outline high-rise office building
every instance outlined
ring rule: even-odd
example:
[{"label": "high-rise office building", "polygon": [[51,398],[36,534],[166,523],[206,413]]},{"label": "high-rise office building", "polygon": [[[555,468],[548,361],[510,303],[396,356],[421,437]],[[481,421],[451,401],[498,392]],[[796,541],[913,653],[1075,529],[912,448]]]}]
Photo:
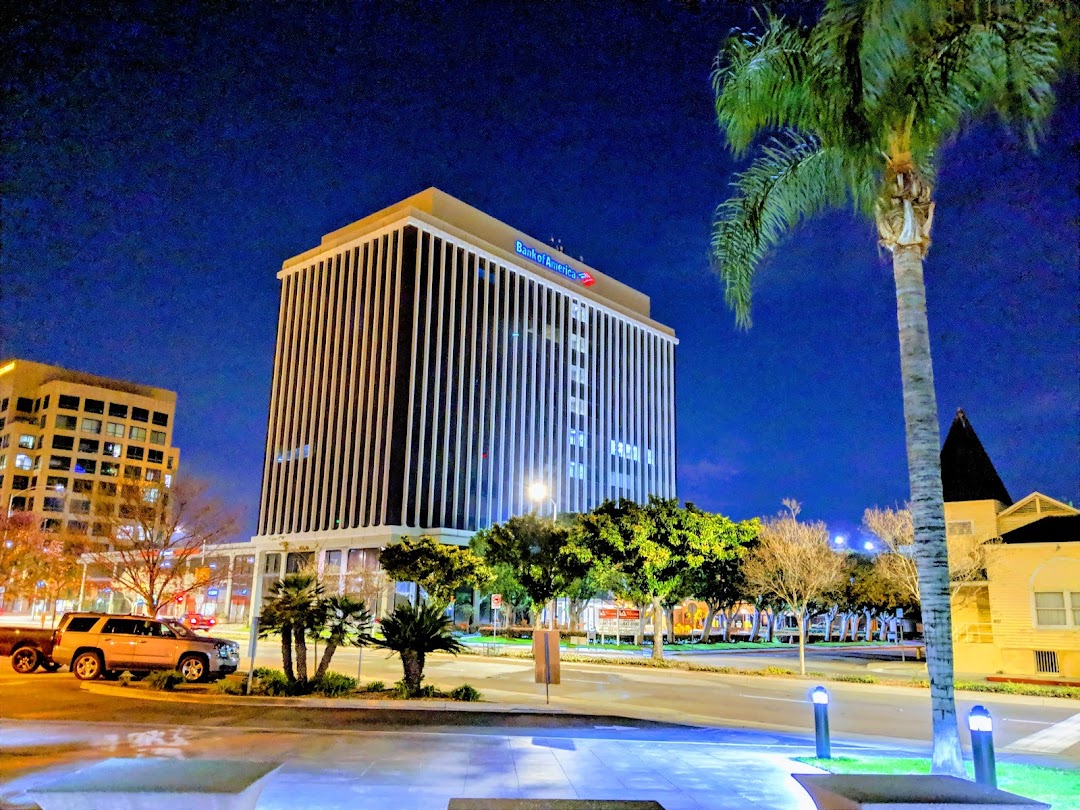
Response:
[{"label": "high-rise office building", "polygon": [[[430,189],[325,236],[318,246],[284,262],[258,531],[259,548],[294,550],[296,567],[320,548],[344,571],[400,535],[430,534],[446,542],[466,542],[475,530],[536,508],[563,513],[584,511],[611,497],[675,496],[674,332],[649,318],[649,297],[435,189]],[[530,485],[540,482],[548,492],[541,504],[530,501]],[[264,573],[273,575],[281,560],[263,563]]]},{"label": "high-rise office building", "polygon": [[[148,494],[170,485],[178,465],[179,451],[172,443],[176,398],[175,392],[9,357],[0,361],[0,502],[7,513],[25,511],[41,515],[45,528],[81,532],[106,543],[110,531],[106,521],[95,521],[91,503],[98,509],[107,508],[125,483],[138,483]],[[160,482],[160,487],[147,486],[145,482]]]}]

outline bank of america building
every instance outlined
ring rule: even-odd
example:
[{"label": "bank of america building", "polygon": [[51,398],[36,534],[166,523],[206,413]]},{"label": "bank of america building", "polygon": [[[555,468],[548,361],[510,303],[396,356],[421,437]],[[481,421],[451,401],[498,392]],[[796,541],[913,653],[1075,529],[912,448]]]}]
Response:
[{"label": "bank of america building", "polygon": [[[584,512],[606,499],[675,495],[674,332],[649,318],[649,297],[435,189],[430,189],[323,237],[320,245],[284,262],[258,531],[259,569],[269,578],[314,562],[325,575],[372,569],[379,549],[402,536],[428,534],[445,542],[465,544],[476,530],[532,510]],[[530,501],[530,487],[540,482],[550,494],[540,501]]]}]

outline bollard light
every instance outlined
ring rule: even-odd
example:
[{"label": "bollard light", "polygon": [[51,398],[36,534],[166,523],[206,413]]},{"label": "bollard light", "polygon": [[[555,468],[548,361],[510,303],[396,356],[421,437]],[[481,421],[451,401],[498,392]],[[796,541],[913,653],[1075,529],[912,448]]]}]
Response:
[{"label": "bollard light", "polygon": [[995,759],[992,729],[992,718],[988,710],[980,704],[973,707],[968,716],[968,723],[971,734],[972,752],[975,774],[975,782],[997,788]]},{"label": "bollard light", "polygon": [[820,759],[831,759],[831,750],[828,713],[829,694],[825,688],[820,685],[811,690],[810,696],[814,707],[815,740],[816,756]]}]

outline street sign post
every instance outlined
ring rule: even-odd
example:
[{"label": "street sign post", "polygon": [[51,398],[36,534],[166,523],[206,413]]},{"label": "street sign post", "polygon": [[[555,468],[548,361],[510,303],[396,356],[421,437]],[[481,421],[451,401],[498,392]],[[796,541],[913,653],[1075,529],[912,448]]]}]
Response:
[{"label": "street sign post", "polygon": [[255,658],[257,647],[259,619],[258,615],[252,617],[248,652],[249,662],[249,670],[246,693],[250,696],[252,684],[253,674],[255,666]]},{"label": "street sign post", "polygon": [[545,683],[545,701],[550,702],[550,684],[560,684],[560,663],[559,630],[544,630],[536,629],[533,634],[534,675],[535,683]]},{"label": "street sign post", "polygon": [[497,639],[498,619],[498,613],[502,605],[502,594],[493,594],[491,598],[491,607],[493,623],[493,636]]}]

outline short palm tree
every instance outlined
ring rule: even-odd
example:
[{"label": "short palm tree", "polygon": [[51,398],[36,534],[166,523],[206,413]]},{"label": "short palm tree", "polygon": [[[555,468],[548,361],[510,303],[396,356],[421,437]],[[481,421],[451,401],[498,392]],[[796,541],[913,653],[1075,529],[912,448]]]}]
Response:
[{"label": "short palm tree", "polygon": [[416,694],[420,689],[427,653],[441,651],[457,654],[463,648],[452,634],[453,624],[441,608],[433,604],[416,606],[402,605],[380,623],[384,639],[376,639],[374,643],[399,655],[403,666],[405,684],[409,694]]},{"label": "short palm tree", "polygon": [[958,3],[947,0],[826,0],[821,16],[809,29],[769,16],[761,33],[736,32],[722,47],[713,76],[716,115],[730,147],[739,154],[756,145],[758,156],[735,180],[733,195],[716,210],[711,253],[739,325],[749,326],[752,279],[762,257],[800,221],[824,209],[849,203],[876,221],[880,244],[891,254],[896,291],[910,488],[931,693],[934,773],[963,773],[954,702],[948,566],[939,457],[940,440],[927,321],[923,264],[929,248],[934,209],[934,181],[940,147],[969,120],[991,109],[1024,129],[1032,143],[1053,108],[1058,46],[1056,4],[1007,2]]},{"label": "short palm tree", "polygon": [[363,601],[355,599],[348,595],[334,595],[322,599],[317,607],[316,632],[320,638],[326,633],[326,645],[315,674],[316,679],[323,677],[338,646],[365,646],[371,643],[372,639],[370,632],[372,624],[372,617]]},{"label": "short palm tree", "polygon": [[287,574],[268,589],[268,598],[260,613],[260,636],[264,637],[272,632],[279,632],[281,637],[283,668],[289,682],[307,682],[307,658],[306,633],[316,623],[318,604],[323,591],[314,574],[302,573]]}]

